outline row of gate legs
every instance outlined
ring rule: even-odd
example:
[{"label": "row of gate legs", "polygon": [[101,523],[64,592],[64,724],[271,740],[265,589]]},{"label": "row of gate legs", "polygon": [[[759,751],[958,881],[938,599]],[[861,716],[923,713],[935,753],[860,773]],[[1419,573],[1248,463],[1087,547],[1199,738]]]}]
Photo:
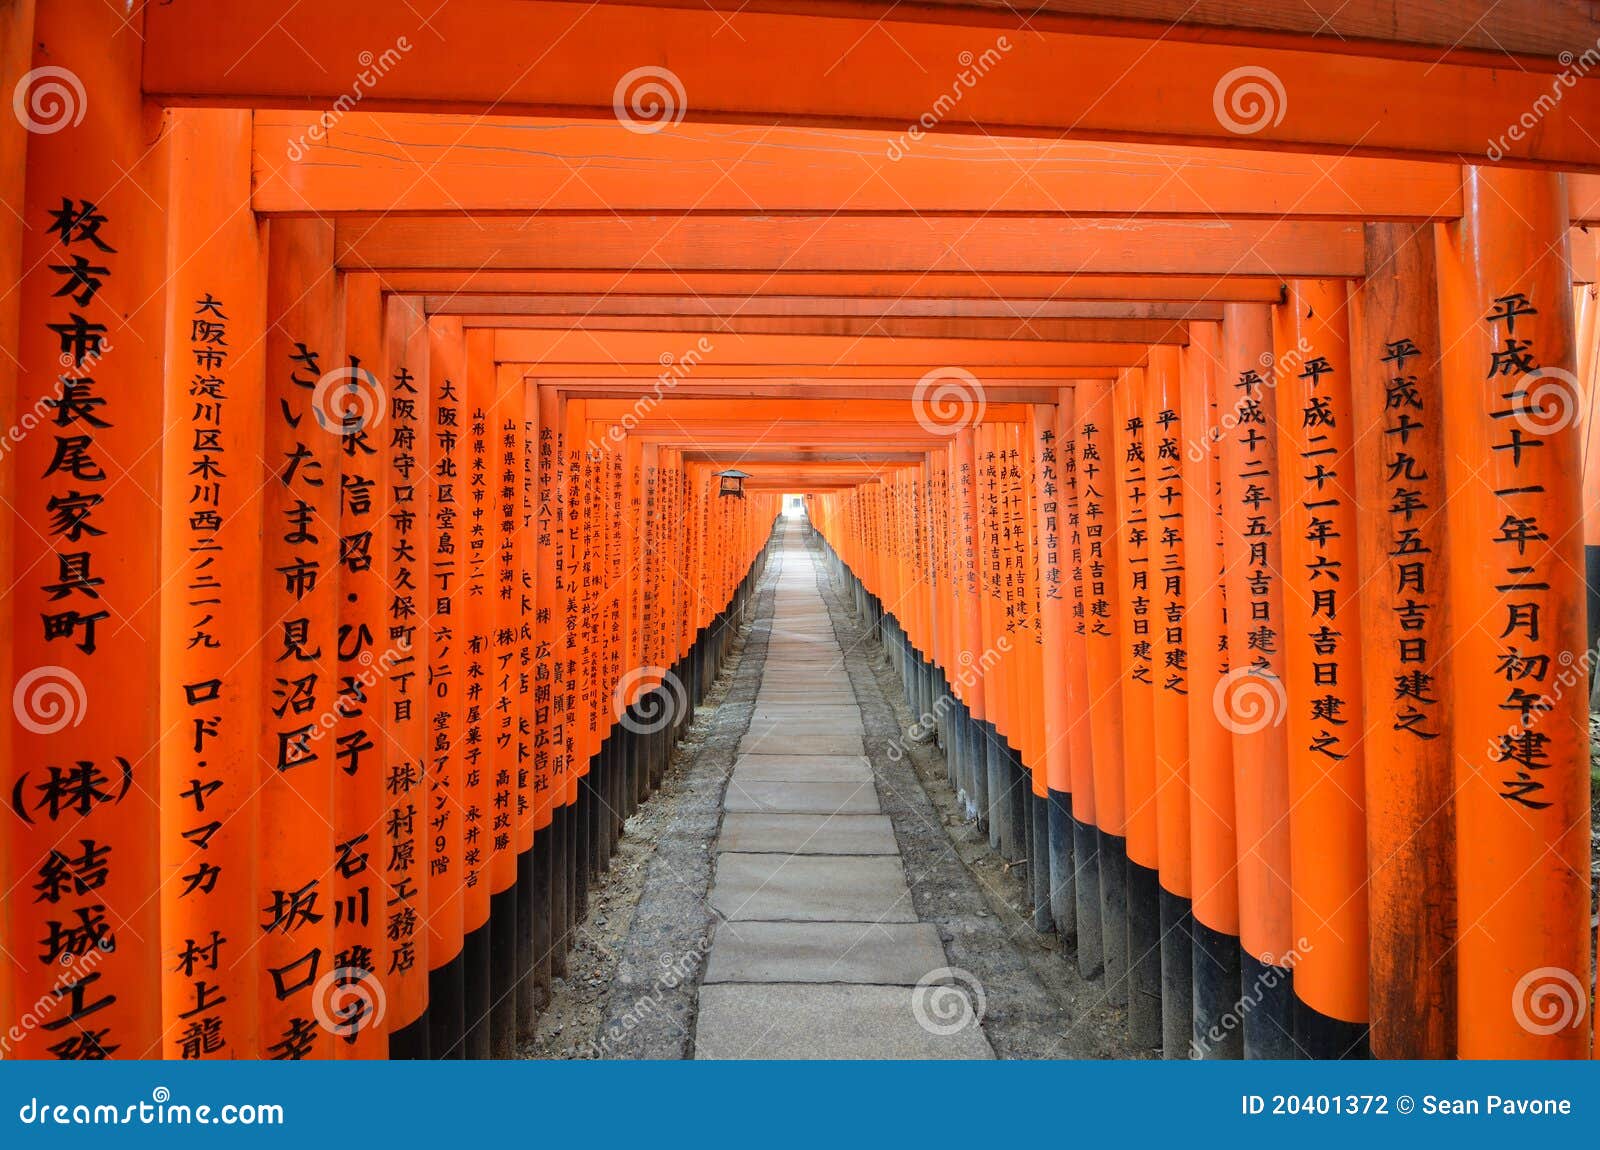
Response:
[{"label": "row of gate legs", "polygon": [[1128,1037],[1134,1046],[1173,1059],[1367,1057],[1366,1029],[1316,1015],[1294,996],[1291,970],[1259,963],[1240,947],[1238,937],[1216,932],[1194,918],[1190,901],[1162,888],[1157,871],[1129,860],[1124,841],[1074,817],[1071,794],[1051,790],[1039,796],[1021,756],[991,724],[975,717],[954,693],[946,674],[916,650],[897,620],[817,535],[834,585],[842,590],[858,621],[882,647],[903,683],[905,702],[915,718],[908,736],[917,743],[935,739],[966,817],[1012,870],[1023,868],[1034,930],[1058,935],[1060,952],[1084,980],[1100,980],[1108,1003],[1128,1010]]},{"label": "row of gate legs", "polygon": [[[619,717],[577,784],[575,801],[556,808],[549,826],[535,833],[532,847],[518,855],[515,884],[491,898],[487,922],[466,934],[462,951],[453,961],[429,971],[429,1006],[417,1022],[389,1034],[390,1058],[507,1059],[516,1057],[518,1045],[533,1039],[539,1014],[549,1004],[553,979],[564,977],[597,879],[608,871],[628,819],[661,786],[674,747],[684,737],[731,652],[733,640],[752,603],[767,557],[762,551],[726,606],[698,633],[689,653],[664,673],[661,684],[640,696]],[[611,699],[600,700],[602,712],[611,707]]]}]

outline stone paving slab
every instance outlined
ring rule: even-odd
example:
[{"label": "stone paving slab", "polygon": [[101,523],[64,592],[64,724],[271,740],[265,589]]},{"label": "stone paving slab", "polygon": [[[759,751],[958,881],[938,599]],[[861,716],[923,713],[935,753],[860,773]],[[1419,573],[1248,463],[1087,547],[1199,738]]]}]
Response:
[{"label": "stone paving slab", "polygon": [[843,707],[843,705],[856,705],[856,696],[838,691],[790,691],[790,689],[777,689],[773,691],[763,688],[755,694],[755,704],[758,708],[775,701],[781,704],[813,704],[819,707]]},{"label": "stone paving slab", "polygon": [[779,724],[786,733],[803,734],[822,734],[863,729],[860,708],[855,703],[831,705],[798,703],[763,703],[758,700],[752,713],[751,723],[753,727],[765,723]]},{"label": "stone paving slab", "polygon": [[779,780],[729,780],[723,808],[729,812],[798,813],[822,815],[880,813],[881,809],[875,788],[870,782],[814,782]]},{"label": "stone paving slab", "polygon": [[702,987],[695,1041],[697,1059],[992,1059],[994,1053],[981,1029],[975,1023],[947,1036],[931,1033],[919,1023],[913,1005],[914,988],[852,985],[724,984]]},{"label": "stone paving slab", "polygon": [[733,779],[740,781],[864,782],[872,779],[871,763],[863,756],[758,754],[748,754],[739,757],[734,764]]},{"label": "stone paving slab", "polygon": [[717,847],[718,852],[829,855],[898,855],[898,846],[889,817],[878,814],[845,814],[825,815],[731,811],[725,814]]},{"label": "stone paving slab", "polygon": [[937,929],[932,923],[891,923],[887,924],[739,922],[718,925],[702,983],[844,983],[914,986],[921,980],[952,982]]},{"label": "stone paving slab", "polygon": [[710,895],[711,906],[730,920],[831,922],[916,922],[917,918],[908,891],[899,857],[856,856],[846,857],[726,853],[718,856],[716,875]]},{"label": "stone paving slab", "polygon": [[770,724],[762,724],[747,731],[737,747],[737,754],[756,753],[786,753],[812,755],[863,755],[865,751],[863,735],[857,732],[804,735],[787,734],[777,730]]}]

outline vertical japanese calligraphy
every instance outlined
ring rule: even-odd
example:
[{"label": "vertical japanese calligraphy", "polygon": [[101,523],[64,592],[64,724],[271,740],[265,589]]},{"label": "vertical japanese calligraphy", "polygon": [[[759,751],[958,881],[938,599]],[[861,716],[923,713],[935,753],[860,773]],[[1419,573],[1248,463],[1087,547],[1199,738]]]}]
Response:
[{"label": "vertical japanese calligraphy", "polygon": [[[266,404],[263,346],[265,264],[255,222],[247,210],[250,116],[243,112],[184,110],[172,113],[168,306],[164,456],[162,642],[162,949],[165,1055],[187,1059],[259,1057],[260,1045],[254,868],[259,853],[257,809],[262,658],[254,621],[260,618],[263,585],[258,544],[262,530],[258,453]],[[83,570],[84,589],[102,584]]]},{"label": "vertical japanese calligraphy", "polygon": [[1584,1027],[1527,1028],[1529,996],[1556,970],[1581,989],[1590,984],[1588,756],[1584,690],[1561,687],[1561,677],[1584,649],[1580,439],[1568,412],[1574,354],[1563,181],[1550,173],[1469,168],[1464,171],[1463,218],[1438,231],[1439,286],[1446,476],[1452,573],[1448,594],[1452,642],[1450,684],[1455,731],[1458,922],[1459,1054],[1464,1057],[1584,1057],[1589,1051]]}]

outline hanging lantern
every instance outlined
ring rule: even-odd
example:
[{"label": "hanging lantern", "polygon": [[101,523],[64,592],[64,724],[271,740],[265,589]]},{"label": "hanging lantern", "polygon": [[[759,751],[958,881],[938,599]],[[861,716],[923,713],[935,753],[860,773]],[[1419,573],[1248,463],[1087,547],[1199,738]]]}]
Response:
[{"label": "hanging lantern", "polygon": [[744,498],[743,482],[749,475],[735,468],[715,473],[720,481],[719,495],[740,498]]}]

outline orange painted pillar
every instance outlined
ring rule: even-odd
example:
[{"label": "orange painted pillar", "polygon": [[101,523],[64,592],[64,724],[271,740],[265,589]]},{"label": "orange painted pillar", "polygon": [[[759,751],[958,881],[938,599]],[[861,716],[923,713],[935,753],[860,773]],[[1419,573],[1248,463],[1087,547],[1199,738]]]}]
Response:
[{"label": "orange painted pillar", "polygon": [[[8,284],[20,284],[24,221],[25,174],[28,133],[21,117],[0,118],[0,239],[0,276]],[[32,67],[34,0],[19,0],[0,8],[0,90],[13,91]],[[13,517],[9,509],[16,506],[12,446],[8,441],[0,453],[0,556],[13,555]],[[13,356],[0,356],[0,426],[22,429],[18,408],[18,364]],[[10,589],[0,592],[0,685],[12,685],[13,621]],[[18,348],[20,341],[20,298],[14,291],[0,301],[0,348]],[[0,962],[0,1018],[16,1018],[13,965]],[[13,867],[12,853],[0,846],[0,890],[12,890],[20,879]],[[14,763],[11,723],[0,723],[0,764]],[[0,1051],[11,1057],[11,1038],[0,1034]],[[10,768],[0,766],[0,781],[9,781]],[[8,921],[0,899],[0,926]]]},{"label": "orange painted pillar", "polygon": [[383,827],[388,804],[385,795],[387,664],[392,656],[385,611],[390,592],[387,508],[387,386],[379,377],[384,359],[381,282],[372,272],[344,275],[344,354],[336,369],[322,376],[313,411],[321,433],[335,436],[342,459],[337,522],[339,535],[336,721],[325,740],[335,762],[335,856],[333,867],[336,973],[330,992],[339,998],[333,1013],[337,1056],[345,1058],[384,1058],[387,1054],[387,942],[383,909],[390,893],[383,876]]},{"label": "orange painted pillar", "polygon": [[466,331],[462,391],[466,437],[464,478],[462,608],[465,711],[462,719],[463,766],[463,947],[467,1059],[492,1057],[493,985],[491,903],[494,832],[493,780],[495,767],[493,717],[494,693],[493,633],[495,621],[493,522],[494,513],[493,418],[495,380],[492,331],[472,328]]},{"label": "orange painted pillar", "polygon": [[518,973],[517,1028],[519,1041],[534,1037],[538,1012],[548,998],[550,885],[548,861],[541,855],[550,836],[538,834],[548,826],[548,814],[540,809],[545,788],[540,785],[541,728],[535,717],[536,698],[546,657],[541,648],[537,578],[539,563],[539,420],[538,391],[518,367],[512,386],[517,388],[523,417],[518,448],[519,481],[518,564],[518,806],[518,916],[517,959]]},{"label": "orange painted pillar", "polygon": [[1122,370],[1113,391],[1113,435],[1118,510],[1120,607],[1120,660],[1127,871],[1128,974],[1129,1030],[1135,1045],[1154,1049],[1161,1042],[1161,945],[1158,872],[1159,846],[1154,729],[1155,666],[1153,633],[1157,622],[1152,582],[1151,542],[1152,524],[1149,509],[1150,470],[1145,454],[1145,430],[1149,417],[1146,370],[1135,367]]},{"label": "orange painted pillar", "polygon": [[1240,913],[1241,973],[1246,994],[1257,1002],[1243,1020],[1244,1054],[1249,1058],[1294,1058],[1292,965],[1296,954],[1291,918],[1286,719],[1284,604],[1279,450],[1270,306],[1226,303],[1222,327],[1221,368],[1218,383],[1224,576],[1230,670],[1213,691],[1212,708],[1232,736]]},{"label": "orange painted pillar", "polygon": [[1023,762],[1028,784],[1023,799],[1027,824],[1026,854],[1033,899],[1033,926],[1040,934],[1054,930],[1051,890],[1048,781],[1045,759],[1042,628],[1039,514],[1036,468],[1037,432],[1032,404],[1018,425],[1019,439],[1016,463],[1020,481],[1018,503],[1021,519],[1017,533],[1021,547],[1021,617],[1022,673],[1019,688],[1026,717]]},{"label": "orange painted pillar", "polygon": [[464,576],[467,541],[467,445],[465,337],[460,318],[436,316],[427,320],[428,441],[427,571],[427,762],[426,833],[428,841],[427,948],[429,971],[429,1053],[436,1059],[461,1059],[465,1054],[463,833],[465,818],[464,718],[467,701]]},{"label": "orange painted pillar", "polygon": [[140,46],[115,7],[53,4],[36,13],[31,67],[68,68],[93,100],[67,100],[64,115],[28,138],[20,281],[13,283],[21,333],[8,350],[15,358],[14,411],[37,422],[14,446],[5,604],[13,635],[11,679],[4,684],[12,742],[0,776],[10,814],[1,846],[9,855],[5,926],[15,1004],[44,1017],[8,1050],[9,1057],[79,1059],[155,1057],[163,1051],[159,927],[158,625],[161,452],[163,382],[166,154],[139,92]]},{"label": "orange painted pillar", "polygon": [[[1592,655],[1600,646],[1600,302],[1597,298],[1597,285],[1590,283],[1573,283],[1573,294],[1576,340],[1576,371],[1582,403],[1582,456],[1587,649]],[[1600,669],[1591,664],[1589,673],[1592,703]]]},{"label": "orange painted pillar", "polygon": [[1118,472],[1112,381],[1082,381],[1076,389],[1079,404],[1076,470],[1079,513],[1082,529],[1087,692],[1101,887],[1100,897],[1106,997],[1114,1005],[1126,1005],[1128,993],[1127,799],[1124,783],[1122,581]]},{"label": "orange painted pillar", "polygon": [[511,1057],[515,1053],[519,978],[517,948],[520,931],[517,883],[521,791],[519,776],[522,761],[521,724],[526,697],[521,636],[521,448],[524,431],[524,391],[519,368],[490,365],[487,434],[490,447],[490,595],[492,600],[488,660],[488,699],[485,712],[487,751],[493,766],[490,782],[490,827],[492,854],[490,860],[492,1016],[492,1045],[495,1058]]},{"label": "orange painted pillar", "polygon": [[1087,551],[1079,489],[1079,435],[1082,411],[1087,407],[1087,383],[1060,388],[1057,421],[1057,453],[1065,527],[1063,558],[1068,599],[1068,617],[1064,651],[1066,712],[1075,885],[1076,946],[1079,975],[1085,978],[1097,977],[1103,968],[1100,859],[1096,808],[1088,668],[1086,572]]},{"label": "orange painted pillar", "polygon": [[1370,946],[1370,1043],[1375,1057],[1412,1059],[1453,1057],[1456,1043],[1456,953],[1453,728],[1447,708],[1450,642],[1444,601],[1450,575],[1443,509],[1447,506],[1435,234],[1429,225],[1369,224],[1366,228],[1367,278],[1351,291],[1350,323],[1354,426],[1377,432],[1357,435],[1355,445],[1366,731],[1364,743]]},{"label": "orange painted pillar", "polygon": [[978,820],[980,832],[988,829],[985,678],[986,670],[982,625],[982,576],[978,543],[978,463],[975,429],[964,426],[954,437],[952,509],[957,546],[955,579],[958,584],[959,638],[961,672],[957,676],[964,720],[960,784],[967,816]]},{"label": "orange painted pillar", "polygon": [[1365,768],[1354,439],[1346,284],[1342,281],[1292,281],[1275,313],[1276,397],[1283,468],[1281,476],[1286,651],[1293,927],[1297,941],[1295,1038],[1304,1056],[1318,1058],[1362,1057],[1366,1052],[1368,957],[1366,895]]},{"label": "orange painted pillar", "polygon": [[535,575],[537,637],[533,715],[535,734],[535,783],[539,796],[535,820],[543,825],[547,843],[538,856],[547,869],[550,902],[547,950],[548,976],[540,965],[541,990],[548,995],[548,979],[564,975],[568,948],[571,828],[567,802],[569,709],[565,681],[567,653],[565,601],[569,577],[565,567],[565,420],[561,397],[552,387],[536,386],[539,427],[537,450],[536,566]]},{"label": "orange painted pillar", "polygon": [[1572,665],[1583,645],[1581,446],[1572,418],[1574,356],[1564,179],[1552,173],[1468,167],[1464,172],[1462,218],[1437,232],[1443,369],[1446,479],[1452,578],[1447,594],[1453,641],[1450,691],[1455,720],[1458,917],[1459,1054],[1463,1057],[1584,1057],[1590,1052],[1584,1007],[1590,985],[1588,735],[1582,676]]},{"label": "orange painted pillar", "polygon": [[[171,112],[166,317],[165,432],[162,437],[161,752],[161,957],[165,1057],[188,1059],[260,1057],[259,951],[248,944],[256,932],[255,874],[258,857],[259,734],[261,719],[261,482],[255,467],[265,429],[265,261],[255,219],[248,210],[251,121],[249,112],[181,109]],[[97,582],[86,573],[79,587],[98,600]]]},{"label": "orange painted pillar", "polygon": [[387,466],[381,481],[387,530],[389,592],[384,601],[382,676],[383,785],[386,809],[380,833],[374,835],[382,865],[385,895],[381,922],[389,950],[384,969],[391,1059],[430,1057],[427,928],[428,902],[426,673],[428,632],[422,622],[428,601],[427,524],[428,335],[419,301],[391,294],[385,303],[383,380],[386,388],[386,421],[378,428]]},{"label": "orange painted pillar", "polygon": [[1185,435],[1182,406],[1180,349],[1175,345],[1151,346],[1146,374],[1145,460],[1151,614],[1153,743],[1158,840],[1162,1031],[1162,1047],[1166,1059],[1189,1058],[1193,1038],[1192,933],[1193,928],[1190,811],[1190,742],[1188,708],[1191,650],[1187,630],[1187,551],[1185,527],[1185,493],[1182,470]]},{"label": "orange painted pillar", "polygon": [[1220,324],[1196,321],[1189,326],[1190,342],[1182,353],[1180,389],[1184,550],[1184,625],[1188,657],[1187,705],[1190,849],[1192,890],[1192,992],[1194,1007],[1191,1056],[1203,1059],[1242,1058],[1239,916],[1232,737],[1212,702],[1230,672],[1225,591],[1225,524],[1221,494],[1218,377],[1220,369]]},{"label": "orange painted pillar", "polygon": [[278,219],[268,224],[265,430],[261,452],[263,535],[259,560],[262,570],[262,726],[260,736],[259,865],[253,906],[260,912],[252,934],[260,953],[259,994],[264,1056],[287,1060],[332,1057],[334,1029],[344,994],[335,960],[334,791],[337,762],[329,734],[337,714],[339,512],[341,461],[338,436],[321,427],[319,389],[337,364],[340,292],[334,265],[333,224],[313,219]]},{"label": "orange painted pillar", "polygon": [[1042,404],[1032,407],[1033,449],[1039,604],[1038,631],[1040,650],[1039,680],[1047,809],[1045,835],[1035,845],[1035,852],[1047,852],[1050,906],[1054,925],[1064,944],[1076,936],[1076,886],[1073,864],[1072,791],[1067,678],[1068,634],[1071,625],[1069,588],[1063,574],[1065,511],[1059,466],[1059,413],[1055,404]]}]

